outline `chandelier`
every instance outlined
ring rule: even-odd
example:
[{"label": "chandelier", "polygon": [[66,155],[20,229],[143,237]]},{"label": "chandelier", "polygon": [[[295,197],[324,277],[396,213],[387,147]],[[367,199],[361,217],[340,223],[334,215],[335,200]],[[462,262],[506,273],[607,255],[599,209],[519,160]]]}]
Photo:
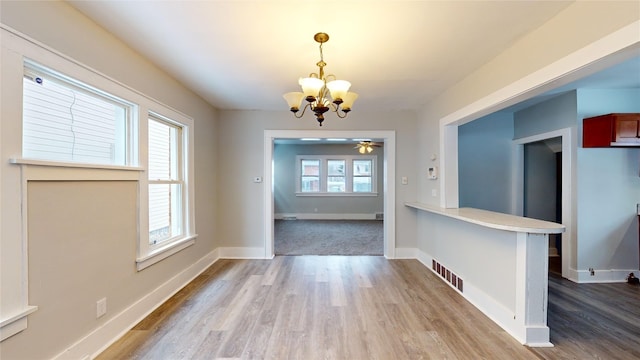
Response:
[{"label": "chandelier", "polygon": [[[314,40],[319,43],[320,61],[315,64],[319,67],[318,73],[311,73],[308,77],[299,79],[299,84],[302,88],[302,92],[290,92],[283,95],[295,117],[300,119],[308,108],[314,113],[321,127],[324,120],[324,113],[330,110],[336,113],[339,118],[345,118],[350,111],[353,104],[359,95],[348,91],[351,85],[348,81],[336,79],[335,75],[324,75],[324,68],[327,64],[324,62],[322,49],[323,44],[329,40],[329,35],[325,33],[318,33],[314,35]],[[298,115],[303,99],[307,101],[301,113]]]}]

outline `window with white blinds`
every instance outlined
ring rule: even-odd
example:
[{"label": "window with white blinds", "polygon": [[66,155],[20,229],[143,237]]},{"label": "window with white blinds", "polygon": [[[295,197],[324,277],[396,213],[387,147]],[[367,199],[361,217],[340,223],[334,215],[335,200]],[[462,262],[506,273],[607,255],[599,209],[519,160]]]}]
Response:
[{"label": "window with white blinds", "polygon": [[373,155],[296,155],[296,196],[353,196],[368,195],[375,196],[377,192],[376,169],[377,157]]},{"label": "window with white blinds", "polygon": [[128,165],[127,142],[127,130],[130,125],[131,104],[74,80],[66,78],[46,69],[26,64],[23,82],[23,145],[22,154],[23,158],[68,162],[115,165]]},{"label": "window with white blinds", "polygon": [[148,148],[149,212],[149,244],[153,245],[162,243],[177,237],[184,235],[184,184],[183,180],[184,169],[182,165],[182,128],[178,125],[169,122],[152,115],[149,119],[148,126]]}]

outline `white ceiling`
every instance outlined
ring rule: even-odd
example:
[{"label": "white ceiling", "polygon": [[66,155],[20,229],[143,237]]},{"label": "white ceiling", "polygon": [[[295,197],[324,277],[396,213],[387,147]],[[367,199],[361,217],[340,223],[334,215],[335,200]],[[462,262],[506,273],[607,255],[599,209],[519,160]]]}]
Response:
[{"label": "white ceiling", "polygon": [[[313,39],[314,34],[321,31],[330,34],[330,40],[323,46],[326,72],[351,82],[353,91],[361,94],[353,109],[418,109],[432,98],[459,81],[510,46],[525,34],[537,28],[568,6],[572,1],[395,1],[390,0],[332,1],[241,1],[78,1],[69,3],[132,47],[219,109],[281,110],[287,107],[281,95],[290,91],[298,91],[297,79],[317,70],[315,64],[319,59],[318,45]],[[640,61],[631,67],[640,74]],[[639,77],[633,87],[640,87]]]}]

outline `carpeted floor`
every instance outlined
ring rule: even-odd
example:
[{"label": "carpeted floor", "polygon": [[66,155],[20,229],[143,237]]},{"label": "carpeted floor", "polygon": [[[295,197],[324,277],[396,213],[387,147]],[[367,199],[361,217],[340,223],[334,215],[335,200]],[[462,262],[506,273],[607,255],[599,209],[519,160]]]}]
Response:
[{"label": "carpeted floor", "polygon": [[383,255],[383,221],[373,220],[275,220],[274,229],[274,246],[276,255]]}]

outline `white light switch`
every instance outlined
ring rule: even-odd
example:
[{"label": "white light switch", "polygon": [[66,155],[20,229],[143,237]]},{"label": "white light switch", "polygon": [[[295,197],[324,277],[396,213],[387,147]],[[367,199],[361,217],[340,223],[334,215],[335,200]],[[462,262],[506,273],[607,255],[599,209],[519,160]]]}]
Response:
[{"label": "white light switch", "polygon": [[432,189],[431,194],[434,198],[435,197],[437,196],[437,191],[436,189]]},{"label": "white light switch", "polygon": [[402,177],[401,180],[402,185],[407,185],[408,183],[408,178],[406,177]]}]

